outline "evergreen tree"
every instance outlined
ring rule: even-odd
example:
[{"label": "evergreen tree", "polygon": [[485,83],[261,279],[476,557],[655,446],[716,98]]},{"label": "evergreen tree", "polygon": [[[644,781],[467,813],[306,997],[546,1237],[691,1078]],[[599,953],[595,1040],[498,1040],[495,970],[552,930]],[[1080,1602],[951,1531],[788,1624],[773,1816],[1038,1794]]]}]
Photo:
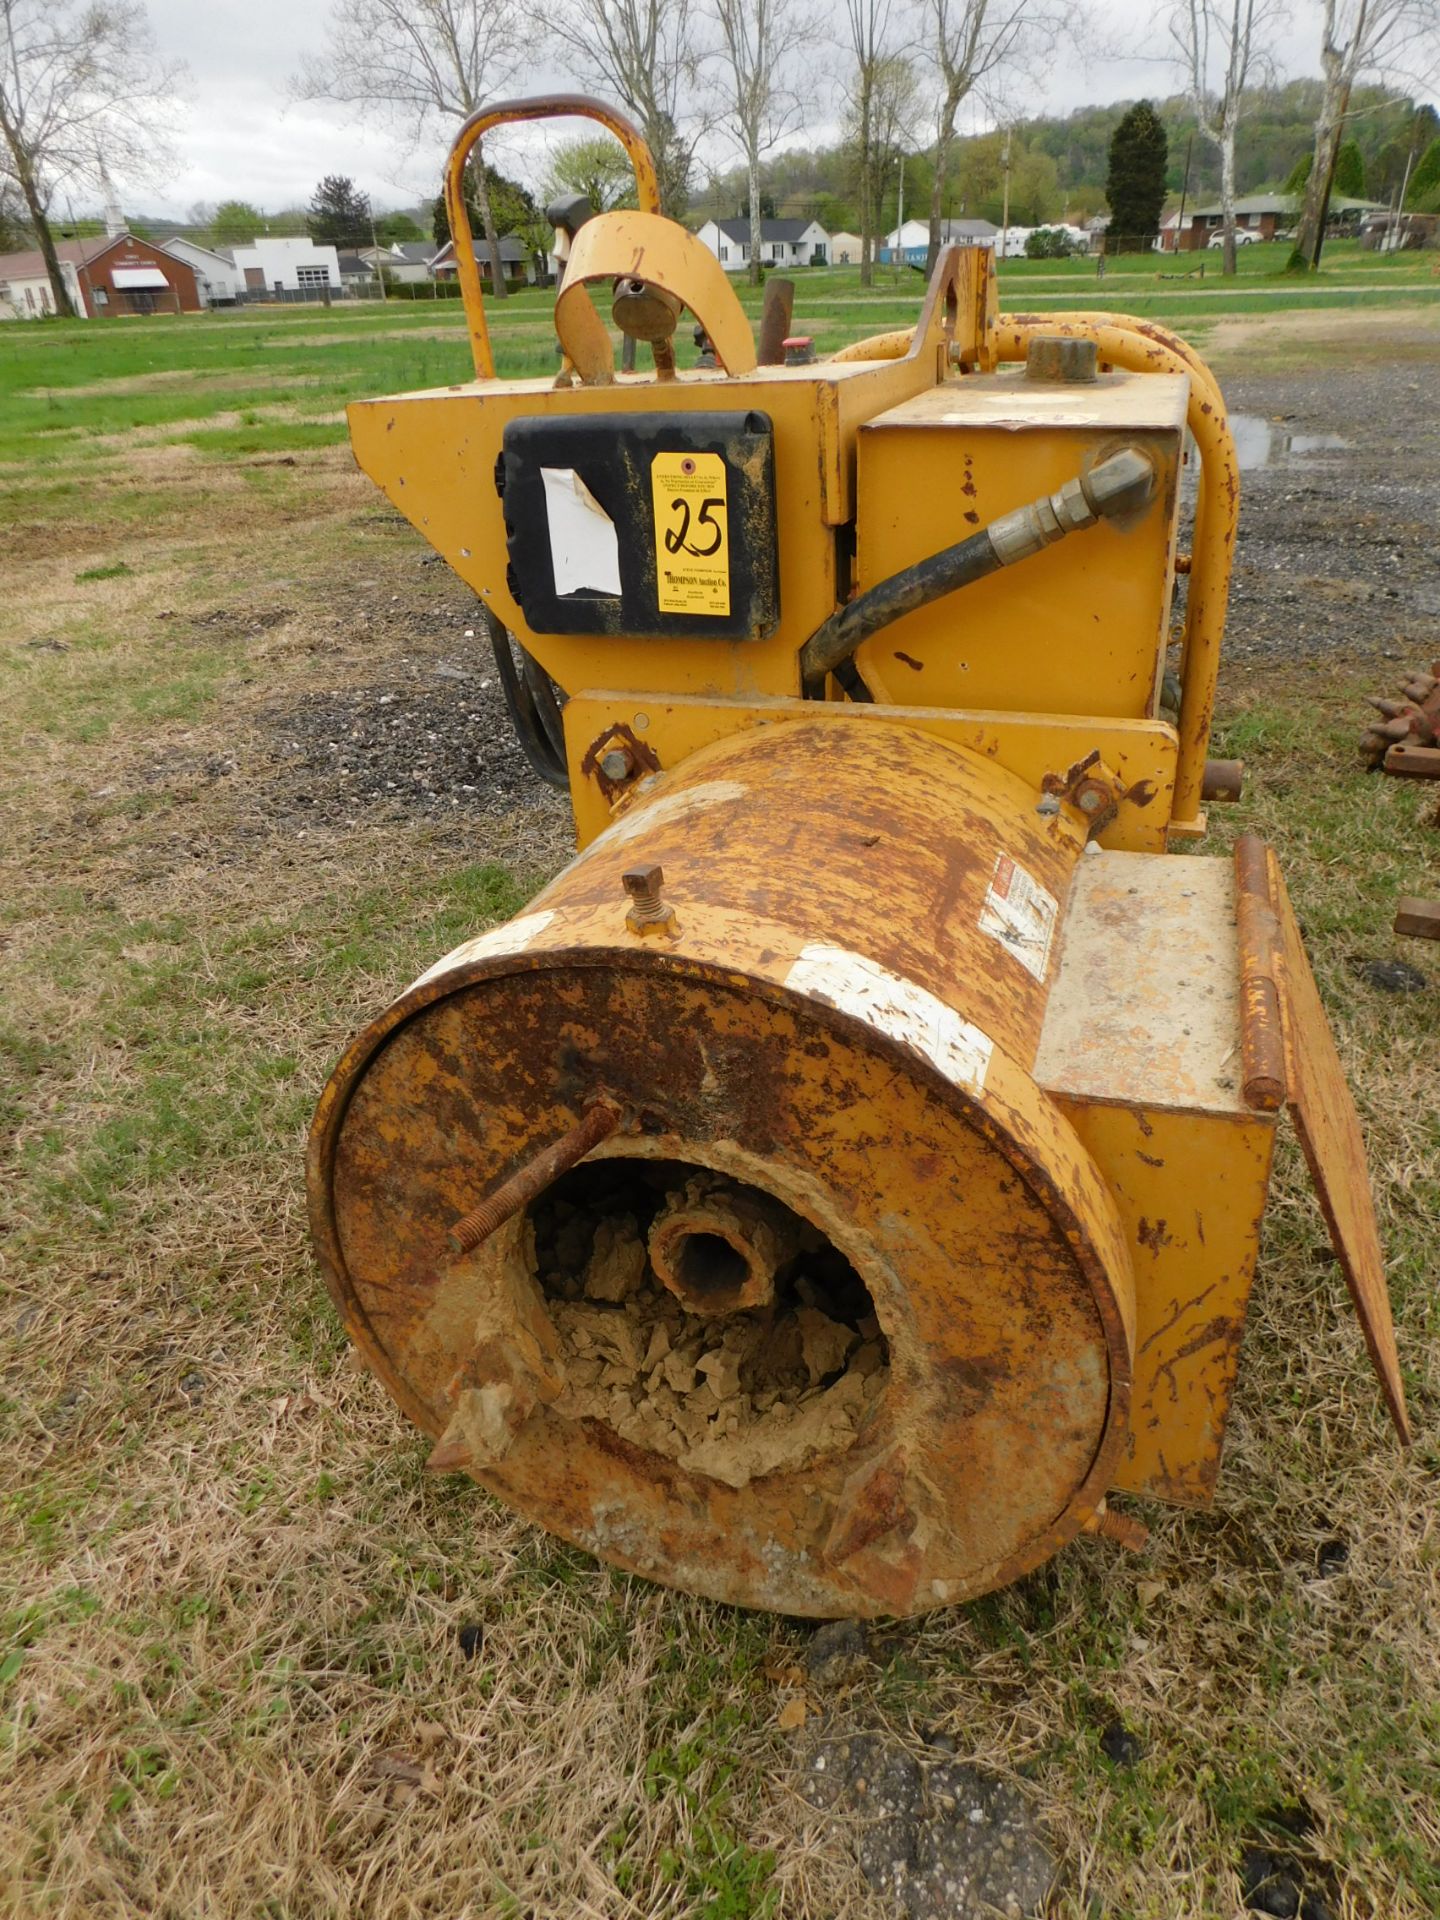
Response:
[{"label": "evergreen tree", "polygon": [[370,243],[370,210],[368,198],[359,192],[350,177],[326,175],[319,184],[309,206],[309,230],[311,239],[318,244],[328,244],[344,249],[354,249]]},{"label": "evergreen tree", "polygon": [[1304,153],[1296,162],[1284,182],[1282,191],[1287,195],[1299,196],[1303,191],[1312,169],[1314,156],[1313,148]]},{"label": "evergreen tree", "polygon": [[1406,193],[1405,205],[1408,210],[1429,211],[1440,211],[1440,137],[1436,137],[1426,149],[1412,171]]},{"label": "evergreen tree", "polygon": [[1332,188],[1332,192],[1344,198],[1364,199],[1366,191],[1366,184],[1364,160],[1358,143],[1352,138],[1342,143],[1338,150]]},{"label": "evergreen tree", "polygon": [[1107,193],[1111,216],[1107,237],[1107,252],[1124,252],[1148,248],[1157,236],[1166,190],[1167,137],[1163,123],[1148,101],[1140,101],[1121,118],[1110,141]]}]

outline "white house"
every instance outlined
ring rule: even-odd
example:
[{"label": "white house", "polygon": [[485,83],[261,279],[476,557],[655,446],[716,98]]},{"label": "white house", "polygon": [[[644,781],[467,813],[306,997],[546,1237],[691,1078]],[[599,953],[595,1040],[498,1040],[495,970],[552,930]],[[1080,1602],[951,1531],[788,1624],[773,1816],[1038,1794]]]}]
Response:
[{"label": "white house", "polygon": [[[37,249],[0,256],[0,320],[40,318],[55,311],[53,296],[43,256]],[[109,243],[105,241],[59,243],[56,250],[60,260],[61,272],[76,314],[87,318],[80,282],[80,270],[85,264],[90,251],[101,251]]]},{"label": "white house", "polygon": [[232,248],[233,262],[243,277],[244,290],[252,297],[273,293],[330,291],[337,295],[343,290],[337,251],[333,245],[317,244],[304,237],[258,238],[249,245]]},{"label": "white house", "polygon": [[185,263],[193,270],[200,296],[207,307],[237,303],[245,291],[244,275],[229,255],[203,246],[191,240],[179,237],[158,243],[162,250]]},{"label": "white house", "polygon": [[[538,256],[519,235],[509,234],[498,237],[498,245],[502,264],[507,280],[538,284],[536,261]],[[430,268],[435,280],[450,281],[458,271],[452,241],[447,241],[430,262]],[[482,234],[475,237],[475,252],[483,286],[488,286],[490,271],[489,248]],[[546,271],[553,280],[559,263],[553,254],[546,254]]]},{"label": "white house", "polygon": [[[929,247],[929,220],[911,219],[884,236],[877,256],[884,263],[899,262],[923,266]],[[941,222],[941,244],[982,245],[995,246],[999,230],[989,221],[978,219],[950,219]]]},{"label": "white house", "polygon": [[[798,219],[762,219],[760,225],[760,256],[763,266],[790,267],[829,263],[831,237],[817,221]],[[750,265],[752,237],[750,219],[709,220],[699,229],[698,237],[727,271],[740,271]]]},{"label": "white house", "polygon": [[438,249],[433,241],[413,242],[396,242],[389,246],[361,248],[358,256],[389,281],[399,284],[426,284],[435,277],[433,268]]}]

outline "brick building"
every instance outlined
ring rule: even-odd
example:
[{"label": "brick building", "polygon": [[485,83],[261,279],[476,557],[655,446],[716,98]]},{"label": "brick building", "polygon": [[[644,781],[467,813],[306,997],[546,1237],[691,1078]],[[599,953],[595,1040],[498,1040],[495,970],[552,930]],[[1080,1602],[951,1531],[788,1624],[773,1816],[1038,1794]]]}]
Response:
[{"label": "brick building", "polygon": [[[143,314],[195,312],[204,310],[193,267],[149,242],[126,233],[57,243],[56,249],[72,300],[87,318]],[[42,254],[37,250],[0,256],[0,318],[41,317],[55,308]]]}]

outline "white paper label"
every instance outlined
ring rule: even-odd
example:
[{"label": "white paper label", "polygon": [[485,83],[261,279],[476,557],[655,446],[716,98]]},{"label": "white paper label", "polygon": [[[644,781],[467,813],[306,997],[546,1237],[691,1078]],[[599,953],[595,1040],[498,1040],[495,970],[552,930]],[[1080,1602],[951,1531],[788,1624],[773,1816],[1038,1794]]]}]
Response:
[{"label": "white paper label", "polygon": [[1058,911],[1058,901],[1009,856],[1002,853],[997,858],[994,873],[985,897],[978,923],[980,930],[996,938],[1040,981],[1045,980]]},{"label": "white paper label", "polygon": [[505,923],[458,946],[418,978],[407,991],[412,991],[442,974],[483,958],[524,951],[555,919],[555,910],[543,910]]},{"label": "white paper label", "polygon": [[918,1052],[952,1082],[980,1092],[983,1088],[993,1048],[991,1039],[922,986],[891,973],[873,961],[845,949],[819,944],[805,946],[787,974],[786,985],[792,990],[825,1001]]},{"label": "white paper label", "polygon": [[580,592],[618,596],[621,591],[616,526],[574,469],[541,467],[556,595],[560,596]]}]

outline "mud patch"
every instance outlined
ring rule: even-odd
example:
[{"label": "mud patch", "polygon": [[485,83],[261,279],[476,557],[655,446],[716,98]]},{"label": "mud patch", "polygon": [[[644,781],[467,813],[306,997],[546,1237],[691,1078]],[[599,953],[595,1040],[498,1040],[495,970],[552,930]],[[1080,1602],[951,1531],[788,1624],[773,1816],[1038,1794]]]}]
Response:
[{"label": "mud patch", "polygon": [[[629,1442],[737,1489],[772,1472],[793,1471],[850,1446],[889,1382],[889,1354],[867,1290],[851,1265],[818,1231],[769,1197],[728,1183],[733,1193],[779,1215],[785,1257],[775,1269],[773,1299],[729,1314],[692,1310],[661,1283],[650,1255],[652,1231],[678,1199],[694,1199],[697,1169],[672,1162],[613,1159],[582,1166],[554,1185],[531,1210],[537,1277],[561,1345],[566,1387],[554,1410],[572,1419],[599,1419]],[[704,1257],[723,1263],[718,1247],[709,1247]]]}]

